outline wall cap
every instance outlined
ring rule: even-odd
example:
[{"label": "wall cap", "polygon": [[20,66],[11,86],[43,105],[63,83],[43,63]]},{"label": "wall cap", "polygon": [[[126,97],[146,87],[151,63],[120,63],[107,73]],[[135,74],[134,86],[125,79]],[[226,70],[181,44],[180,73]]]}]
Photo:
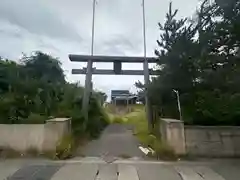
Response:
[{"label": "wall cap", "polygon": [[167,123],[183,123],[183,121],[175,119],[165,118],[161,118],[161,120]]},{"label": "wall cap", "polygon": [[50,119],[45,122],[63,122],[68,121],[72,118],[52,118],[54,119]]},{"label": "wall cap", "polygon": [[190,129],[217,129],[215,130],[222,129],[233,129],[240,130],[240,126],[208,126],[194,125],[184,125],[185,128]]}]

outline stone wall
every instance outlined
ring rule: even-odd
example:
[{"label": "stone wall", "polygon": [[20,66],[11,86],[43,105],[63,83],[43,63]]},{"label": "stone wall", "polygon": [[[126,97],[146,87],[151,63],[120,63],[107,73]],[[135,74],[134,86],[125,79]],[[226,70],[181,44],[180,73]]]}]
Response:
[{"label": "stone wall", "polygon": [[191,155],[206,156],[215,157],[229,157],[240,156],[240,127],[222,127],[214,126],[216,127],[196,126],[185,126],[186,149],[186,153],[190,154]]},{"label": "stone wall", "polygon": [[161,119],[160,127],[162,140],[172,147],[176,154],[182,155],[184,154],[197,156],[212,157],[240,157],[240,127],[226,126],[188,126],[184,125],[182,121],[178,120],[170,119]]},{"label": "stone wall", "polygon": [[71,131],[70,126],[70,119],[66,118],[55,118],[57,119],[52,119],[47,121],[46,124],[10,124],[12,125],[4,124],[0,124],[0,149],[3,148],[9,148],[14,149],[14,150],[23,152],[30,149],[35,149],[41,152],[42,151],[49,150],[53,150],[57,147],[56,146],[59,141],[65,134],[70,132]]}]

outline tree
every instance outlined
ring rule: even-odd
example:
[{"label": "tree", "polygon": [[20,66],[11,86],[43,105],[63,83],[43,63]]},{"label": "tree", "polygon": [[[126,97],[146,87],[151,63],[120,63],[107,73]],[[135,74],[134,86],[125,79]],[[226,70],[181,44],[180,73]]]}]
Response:
[{"label": "tree", "polygon": [[29,75],[33,78],[39,79],[43,80],[47,82],[58,83],[64,83],[65,81],[64,75],[62,70],[60,61],[56,58],[54,58],[49,55],[45,54],[41,52],[36,52],[32,54],[34,55],[28,56],[24,56],[22,59],[22,61],[25,66],[26,71],[28,71]]},{"label": "tree", "polygon": [[215,3],[211,3],[207,0],[204,0],[196,14],[196,18],[191,20],[186,18],[176,19],[177,10],[172,10],[172,4],[169,5],[169,11],[166,16],[166,20],[163,25],[159,23],[160,34],[160,38],[157,42],[159,47],[155,52],[159,59],[158,66],[159,76],[152,79],[148,88],[152,104],[160,107],[163,116],[176,118],[178,117],[175,93],[171,92],[175,89],[179,91],[183,112],[183,118],[189,123],[194,123],[203,125],[220,124],[240,124],[239,120],[239,93],[240,74],[239,55],[239,27],[240,23],[239,19],[240,5],[239,0],[233,0],[227,5],[218,1]]}]

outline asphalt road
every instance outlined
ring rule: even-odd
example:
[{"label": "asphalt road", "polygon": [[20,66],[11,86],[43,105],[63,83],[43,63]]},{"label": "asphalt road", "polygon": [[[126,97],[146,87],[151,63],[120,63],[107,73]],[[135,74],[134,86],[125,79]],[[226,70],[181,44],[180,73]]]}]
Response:
[{"label": "asphalt road", "polygon": [[111,124],[105,129],[99,138],[90,142],[84,147],[80,150],[79,154],[84,155],[82,156],[95,157],[111,158],[122,157],[137,157],[139,158],[144,157],[144,153],[138,148],[140,144],[139,143],[135,136],[132,135],[132,133],[131,126],[124,125],[118,124]]},{"label": "asphalt road", "polygon": [[8,160],[0,163],[0,179],[3,180],[72,180],[240,180],[240,161],[229,161],[225,160],[197,162],[162,162],[152,161],[130,160],[117,160],[112,163],[107,163],[99,158],[80,158],[66,161],[47,161],[35,160],[31,161],[21,160]]}]

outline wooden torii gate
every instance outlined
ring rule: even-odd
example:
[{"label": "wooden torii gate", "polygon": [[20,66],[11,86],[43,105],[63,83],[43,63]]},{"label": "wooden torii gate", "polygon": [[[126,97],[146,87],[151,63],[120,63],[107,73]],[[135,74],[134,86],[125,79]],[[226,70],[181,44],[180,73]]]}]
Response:
[{"label": "wooden torii gate", "polygon": [[[146,84],[145,91],[146,92],[145,97],[145,103],[146,111],[149,127],[150,129],[153,125],[152,122],[152,118],[151,107],[149,102],[147,86],[149,81],[149,75],[157,75],[157,71],[151,70],[153,69],[148,69],[148,63],[155,63],[157,62],[157,58],[151,57],[134,57],[112,56],[103,56],[81,55],[77,55],[71,54],[70,53],[69,58],[72,62],[87,62],[87,68],[79,69],[72,69],[72,74],[86,74],[85,82],[85,86],[83,99],[82,106],[82,111],[84,114],[86,120],[88,120],[88,110],[90,93],[92,89],[92,76],[93,74],[104,75],[144,75],[145,83]],[[144,70],[122,70],[122,63],[143,63],[144,65]],[[92,68],[93,61],[94,62],[113,63],[113,68],[112,70],[106,69],[100,69]]]}]

